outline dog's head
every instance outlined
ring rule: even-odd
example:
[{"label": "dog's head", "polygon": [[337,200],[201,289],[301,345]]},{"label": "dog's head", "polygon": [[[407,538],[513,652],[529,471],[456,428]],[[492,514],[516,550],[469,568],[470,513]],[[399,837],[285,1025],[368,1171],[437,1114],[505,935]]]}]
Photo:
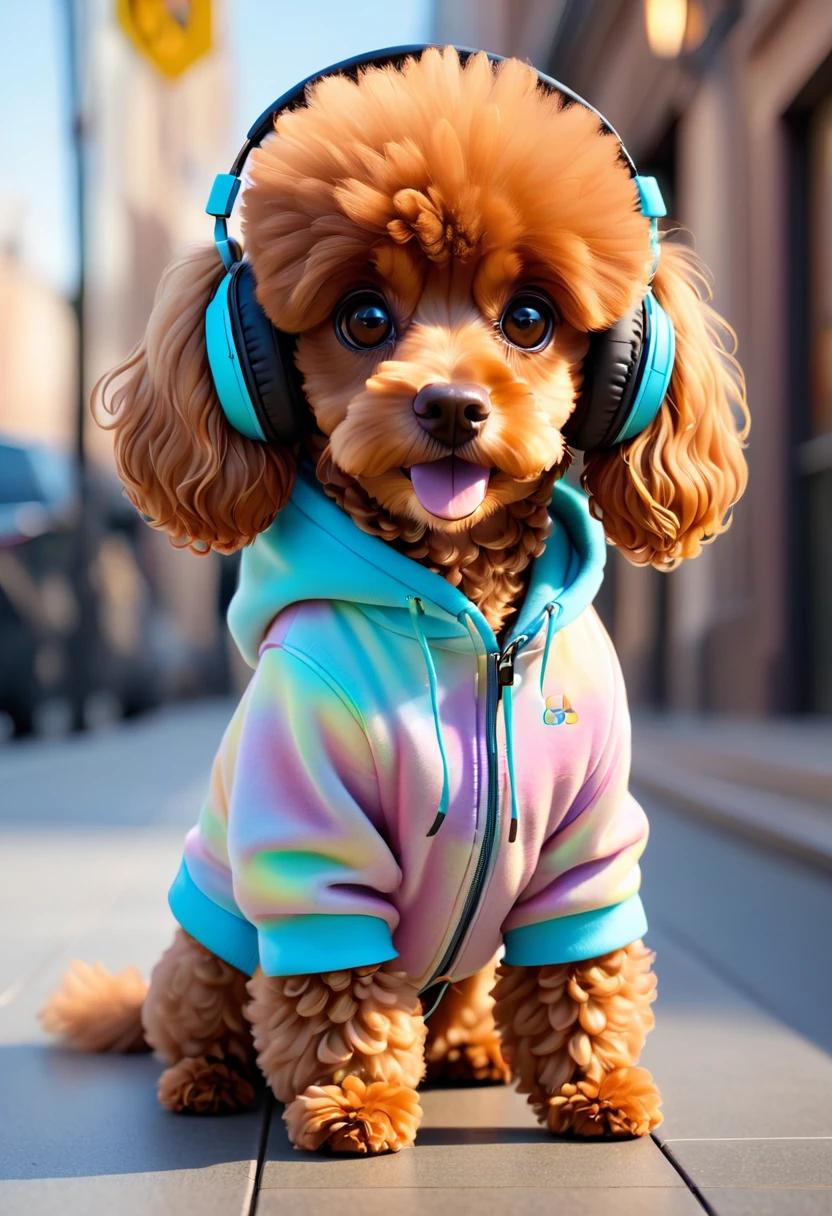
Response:
[{"label": "dog's head", "polygon": [[[432,50],[401,68],[368,68],[356,81],[333,76],[316,83],[303,107],[279,115],[275,131],[252,153],[243,204],[245,246],[258,284],[257,298],[275,327],[298,335],[297,360],[308,399],[336,467],[391,516],[437,531],[463,533],[529,495],[569,459],[562,430],[574,407],[591,332],[607,328],[645,293],[651,266],[649,221],[640,214],[636,189],[616,141],[589,110],[541,89],[535,70],[514,60],[496,68],[481,54],[461,65],[454,50]],[[284,505],[292,486],[295,453],[247,440],[229,429],[213,391],[203,340],[203,311],[224,270],[213,247],[176,262],[163,280],[144,344],[99,386],[100,399],[113,415],[120,472],[136,504],[177,542],[228,551],[251,541]],[[677,361],[666,402],[648,431],[617,450],[589,453],[583,479],[608,535],[635,562],[672,565],[722,530],[726,513],[744,487],[745,468],[732,406],[745,419],[741,373],[722,345],[719,322],[703,298],[695,258],[681,247],[665,244],[653,288],[677,329]]]}]

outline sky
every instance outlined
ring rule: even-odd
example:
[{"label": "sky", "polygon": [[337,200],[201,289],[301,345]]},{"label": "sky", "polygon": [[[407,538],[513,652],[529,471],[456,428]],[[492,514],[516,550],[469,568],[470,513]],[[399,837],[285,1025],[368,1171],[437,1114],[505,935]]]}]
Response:
[{"label": "sky", "polygon": [[237,67],[236,126],[242,143],[246,131],[262,111],[288,88],[314,72],[343,59],[378,48],[430,40],[430,0],[284,0],[227,0],[230,19],[228,23],[229,43],[233,61]]},{"label": "sky", "polygon": [[62,57],[65,28],[60,0],[28,0],[24,3],[3,3],[3,35],[0,45],[0,246],[17,246],[24,257],[57,289],[67,291],[72,285],[75,262],[71,249],[73,216],[70,200],[71,160],[66,77]]},{"label": "sky", "polygon": [[[64,0],[3,0],[3,32],[0,53],[0,247],[16,246],[24,260],[57,291],[71,293],[77,272],[72,236],[70,121],[65,51]],[[311,73],[341,59],[376,48],[429,40],[432,0],[225,0],[225,17],[220,32],[227,40],[234,82],[232,128],[240,145],[251,122],[287,88]]]}]

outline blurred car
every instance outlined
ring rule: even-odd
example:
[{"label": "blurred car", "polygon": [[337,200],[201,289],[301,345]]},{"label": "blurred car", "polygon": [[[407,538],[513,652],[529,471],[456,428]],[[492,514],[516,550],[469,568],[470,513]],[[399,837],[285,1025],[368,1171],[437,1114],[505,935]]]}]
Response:
[{"label": "blurred car", "polygon": [[[60,730],[79,720],[85,724],[140,711],[159,702],[164,681],[150,592],[137,559],[133,533],[139,521],[132,507],[122,499],[119,484],[94,471],[88,482],[90,532],[87,537],[88,605],[82,631],[78,590],[79,550],[78,544],[79,488],[74,460],[62,451],[0,439],[0,713],[8,733],[25,734],[35,729]],[[83,649],[84,681],[82,704],[77,706],[78,685],[73,666],[80,645]]]}]

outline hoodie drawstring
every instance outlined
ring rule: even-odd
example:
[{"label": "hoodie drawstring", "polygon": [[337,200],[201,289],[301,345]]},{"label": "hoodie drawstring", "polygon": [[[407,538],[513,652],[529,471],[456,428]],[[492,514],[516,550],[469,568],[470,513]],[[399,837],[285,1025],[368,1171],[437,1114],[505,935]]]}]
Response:
[{"label": "hoodie drawstring", "polygon": [[545,706],[544,683],[550,648],[554,635],[554,625],[556,620],[560,614],[561,608],[560,604],[552,602],[546,606],[546,610],[548,618],[546,628],[545,642],[541,666],[540,679],[540,694]]},{"label": "hoodie drawstring", "polygon": [[422,627],[420,618],[424,613],[424,605],[418,597],[409,594],[407,601],[413,628],[422,650],[427,670],[436,739],[441,759],[443,774],[443,782],[439,808],[427,836],[432,837],[440,828],[447,814],[449,803],[449,769],[442,734],[438,703],[438,692],[435,668],[429,646]]},{"label": "hoodie drawstring", "polygon": [[516,840],[518,828],[518,810],[515,786],[514,752],[513,741],[513,685],[505,685],[503,689],[503,699],[506,742],[507,766],[510,792],[511,816],[508,839],[511,844]]}]

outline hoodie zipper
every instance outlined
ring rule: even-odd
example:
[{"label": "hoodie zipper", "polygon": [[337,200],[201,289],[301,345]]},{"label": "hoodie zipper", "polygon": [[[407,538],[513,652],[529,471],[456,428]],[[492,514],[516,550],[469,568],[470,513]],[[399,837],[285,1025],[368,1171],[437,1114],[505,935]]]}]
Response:
[{"label": "hoodie zipper", "polygon": [[499,821],[499,782],[497,744],[497,708],[501,698],[502,688],[514,683],[514,664],[517,652],[528,639],[527,635],[521,635],[508,643],[504,649],[489,652],[486,701],[488,776],[487,813],[483,839],[474,874],[455,932],[442,960],[423,992],[449,973],[479,906],[496,840]]}]

